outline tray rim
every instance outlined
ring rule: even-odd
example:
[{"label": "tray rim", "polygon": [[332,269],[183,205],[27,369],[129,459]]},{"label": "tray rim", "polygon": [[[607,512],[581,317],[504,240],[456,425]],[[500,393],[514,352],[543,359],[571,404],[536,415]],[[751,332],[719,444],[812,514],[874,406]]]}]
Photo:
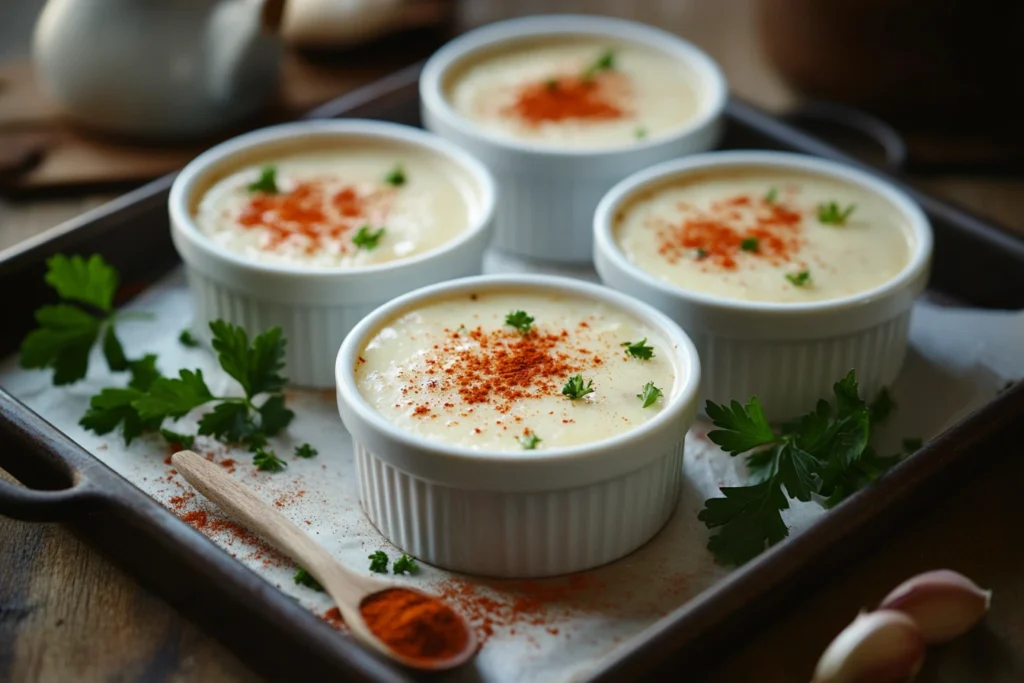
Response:
[{"label": "tray rim", "polygon": [[[739,588],[751,591],[752,577],[775,577],[772,586],[792,581],[784,569],[794,564],[807,567],[800,557],[822,555],[822,539],[845,538],[861,529],[866,522],[857,520],[867,512],[873,517],[881,506],[908,505],[900,500],[922,484],[938,477],[951,463],[965,465],[963,435],[968,427],[1002,425],[1024,406],[1024,387],[1017,386],[953,426],[871,488],[858,493],[807,530],[774,547],[611,651],[590,674],[591,680],[614,680],[628,672],[637,674],[636,659],[642,655],[649,657],[646,666],[679,654],[681,647],[665,641],[683,620],[696,611],[703,619],[713,618],[712,628],[722,630],[737,608],[722,618],[713,614],[724,596],[731,596]],[[28,408],[0,390],[0,431],[19,418],[21,437],[62,438],[79,452],[69,457],[99,479],[145,498],[147,515],[164,516],[174,534],[187,547],[201,546],[197,556],[207,561],[224,563],[233,580],[254,578],[286,602],[286,596],[164,508]],[[154,181],[0,253],[0,275],[31,260],[34,255],[81,242],[102,228],[103,219],[128,211],[144,211],[164,201],[174,173]],[[408,89],[414,85],[420,65],[415,65],[314,109],[306,118],[344,116],[394,97],[408,102]],[[741,101],[730,98],[730,115],[742,122],[758,117],[778,126],[789,136],[796,132],[808,146],[907,187],[887,173],[853,160],[812,136],[803,133]],[[1007,248],[1024,264],[1024,242],[953,205],[915,190],[915,199],[926,197],[925,208],[937,206],[957,217],[966,217],[960,227],[968,232],[981,230],[986,237]],[[355,672],[377,680],[405,680],[405,672],[373,659],[363,663],[359,647],[341,658],[355,657]],[[311,627],[339,642],[345,642],[306,609],[298,608],[307,618],[294,625],[304,633]],[[123,502],[110,495],[100,497],[113,509],[123,508]],[[975,439],[992,437],[991,428],[966,434]],[[47,475],[30,474],[28,479],[47,484]],[[970,462],[978,467],[995,458],[991,457]],[[71,523],[76,530],[90,537],[80,523]],[[651,652],[651,644],[666,648],[660,652]],[[36,447],[48,446],[37,438]],[[274,597],[258,596],[274,603]]]}]

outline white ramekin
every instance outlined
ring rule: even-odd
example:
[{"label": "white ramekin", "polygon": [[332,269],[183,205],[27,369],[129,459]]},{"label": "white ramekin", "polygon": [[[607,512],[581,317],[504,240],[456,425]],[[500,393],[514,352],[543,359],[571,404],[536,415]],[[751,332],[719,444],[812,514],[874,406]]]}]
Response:
[{"label": "white ramekin", "polygon": [[[494,246],[502,250],[537,259],[566,262],[589,262],[592,251],[591,221],[594,210],[602,195],[623,177],[656,163],[712,148],[720,138],[728,85],[715,62],[693,45],[666,31],[626,20],[592,16],[534,16],[500,22],[468,32],[444,46],[429,59],[422,72],[419,85],[424,126],[463,147],[483,161],[493,172],[501,189],[498,203]],[[594,36],[648,45],[680,60],[693,71],[702,105],[697,117],[677,130],[629,145],[595,149],[564,149],[508,138],[486,130],[455,111],[445,93],[448,72],[481,50],[537,36]]]},{"label": "white ramekin", "polygon": [[[781,152],[733,151],[703,154],[649,168],[620,182],[602,200],[594,216],[594,264],[604,284],[650,303],[681,325],[691,336],[699,352],[703,373],[703,398],[722,403],[758,396],[770,420],[787,420],[813,409],[818,399],[831,396],[833,383],[855,368],[862,396],[870,398],[897,378],[905,357],[911,312],[915,298],[924,290],[929,274],[933,240],[929,222],[919,207],[905,194],[866,172],[818,158]],[[805,303],[744,302],[686,289],[659,279],[630,262],[613,238],[613,222],[618,210],[638,194],[672,179],[709,170],[752,166],[814,173],[852,183],[874,193],[891,204],[906,220],[913,238],[909,260],[898,276],[878,287],[838,299]]]},{"label": "white ramekin", "polygon": [[[193,298],[197,333],[208,335],[208,322],[221,318],[245,328],[252,335],[280,325],[286,338],[286,373],[292,383],[299,386],[333,387],[333,367],[337,349],[348,332],[364,315],[383,303],[419,287],[457,277],[481,273],[483,255],[491,236],[495,198],[495,184],[488,170],[460,148],[428,132],[397,124],[364,120],[305,121],[266,128],[231,139],[198,156],[175,179],[169,201],[172,240],[185,265],[188,282]],[[469,227],[454,239],[437,248],[411,258],[358,268],[335,268],[261,263],[222,248],[200,231],[194,220],[192,207],[212,182],[242,165],[268,160],[296,149],[313,149],[318,140],[334,143],[347,139],[395,142],[427,150],[452,163],[464,172],[475,194]]]},{"label": "white ramekin", "polygon": [[[427,287],[384,305],[359,323],[341,346],[336,367],[339,413],[353,440],[360,499],[365,513],[382,534],[404,551],[434,565],[466,573],[499,577],[539,577],[575,572],[610,562],[631,552],[655,535],[674,511],[681,482],[684,438],[696,415],[700,376],[698,357],[691,341],[674,322],[649,306],[601,286],[560,277],[530,275],[473,277]],[[362,347],[382,326],[405,311],[436,298],[461,293],[511,289],[574,294],[608,303],[625,311],[664,334],[673,343],[678,379],[661,413],[642,426],[609,439],[576,447],[507,452],[486,452],[424,439],[395,427],[365,401],[355,384],[354,367]]]}]

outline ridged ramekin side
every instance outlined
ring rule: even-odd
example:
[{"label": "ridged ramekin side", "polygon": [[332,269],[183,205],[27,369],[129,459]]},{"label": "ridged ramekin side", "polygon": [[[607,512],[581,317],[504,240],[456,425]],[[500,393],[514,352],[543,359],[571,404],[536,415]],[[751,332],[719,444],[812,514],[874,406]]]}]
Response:
[{"label": "ridged ramekin side", "polygon": [[684,441],[661,457],[628,474],[591,485],[569,489],[512,493],[456,488],[418,478],[380,460],[354,439],[354,449],[361,504],[370,521],[396,546],[429,564],[469,574],[508,578],[544,577],[576,572],[617,560],[645,543],[663,527],[675,508],[680,489]]}]

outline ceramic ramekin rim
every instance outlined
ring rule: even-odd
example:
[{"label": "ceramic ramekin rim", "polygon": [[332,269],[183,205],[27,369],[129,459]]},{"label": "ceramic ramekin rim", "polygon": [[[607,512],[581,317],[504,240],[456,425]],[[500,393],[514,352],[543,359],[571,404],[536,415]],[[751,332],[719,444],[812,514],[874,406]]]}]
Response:
[{"label": "ceramic ramekin rim", "polygon": [[[678,36],[662,29],[626,19],[589,15],[556,14],[517,18],[492,23],[470,31],[447,43],[428,59],[421,73],[419,84],[420,97],[424,107],[475,141],[505,150],[545,157],[570,157],[585,161],[594,157],[641,151],[672,144],[701,132],[720,118],[728,98],[728,86],[724,74],[716,62],[700,48]],[[562,148],[506,137],[489,131],[457,112],[444,94],[444,82],[447,71],[459,61],[476,51],[496,44],[545,35],[605,36],[650,45],[678,57],[692,68],[704,89],[702,108],[699,114],[679,128],[631,144],[594,148]]]},{"label": "ceramic ramekin rim", "polygon": [[[834,312],[858,307],[881,300],[919,282],[928,273],[933,247],[933,237],[929,221],[920,207],[904,192],[868,172],[834,161],[797,153],[754,150],[730,150],[704,153],[662,163],[631,175],[613,186],[599,203],[594,215],[594,241],[595,259],[598,254],[634,280],[671,297],[705,308],[739,313],[750,312],[788,316]],[[877,194],[892,204],[905,218],[911,232],[911,253],[906,265],[895,277],[873,288],[840,298],[802,303],[767,302],[732,299],[681,287],[660,279],[630,262],[616,242],[614,234],[614,216],[621,205],[649,187],[671,178],[703,170],[745,166],[766,166],[817,173],[852,183]]]},{"label": "ceramic ramekin rim", "polygon": [[[178,173],[171,187],[168,203],[172,231],[208,258],[231,264],[235,268],[254,273],[311,280],[321,279],[336,283],[365,276],[393,274],[400,278],[402,270],[420,265],[457,250],[475,239],[492,224],[497,198],[496,183],[490,171],[478,160],[459,146],[439,136],[419,128],[391,122],[363,119],[297,121],[266,127],[229,139],[200,154]],[[479,209],[465,229],[453,239],[415,256],[367,266],[353,267],[331,267],[261,262],[233,252],[218,245],[199,229],[189,208],[189,201],[194,188],[215,165],[268,144],[319,137],[341,137],[345,136],[378,138],[424,148],[445,158],[464,169],[476,184],[479,195]]]},{"label": "ceramic ramekin rim", "polygon": [[[603,286],[565,277],[541,275],[486,275],[456,279],[421,288],[388,302],[363,318],[347,336],[339,349],[335,369],[338,399],[345,402],[360,422],[399,445],[418,453],[428,453],[465,462],[494,466],[585,463],[629,451],[630,446],[665,429],[677,430],[679,425],[672,422],[693,419],[699,398],[700,378],[700,362],[695,346],[683,330],[669,318],[649,305]],[[678,384],[668,402],[656,417],[635,428],[607,439],[570,447],[537,449],[532,451],[497,451],[479,450],[427,439],[401,429],[387,420],[364,399],[356,385],[354,369],[360,352],[370,335],[386,322],[416,304],[464,292],[481,291],[504,288],[529,289],[553,291],[602,300],[656,328],[674,343],[678,372],[686,374],[676,379]],[[639,468],[663,453],[638,456],[630,469]]]}]

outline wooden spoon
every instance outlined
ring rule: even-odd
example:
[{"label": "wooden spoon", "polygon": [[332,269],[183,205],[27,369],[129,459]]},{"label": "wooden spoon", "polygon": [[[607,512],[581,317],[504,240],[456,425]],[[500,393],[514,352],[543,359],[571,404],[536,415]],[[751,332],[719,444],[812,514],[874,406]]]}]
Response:
[{"label": "wooden spoon", "polygon": [[353,636],[361,643],[408,667],[424,670],[446,670],[463,664],[477,651],[477,642],[473,631],[460,615],[469,638],[463,650],[450,658],[442,660],[410,659],[394,651],[372,633],[363,620],[359,606],[369,597],[384,590],[399,587],[394,583],[361,575],[348,569],[272,506],[262,500],[250,489],[237,481],[215,464],[191,451],[179,451],[172,456],[173,465],[191,485],[229,514],[252,529],[307,570],[324,588],[336,603]]}]

